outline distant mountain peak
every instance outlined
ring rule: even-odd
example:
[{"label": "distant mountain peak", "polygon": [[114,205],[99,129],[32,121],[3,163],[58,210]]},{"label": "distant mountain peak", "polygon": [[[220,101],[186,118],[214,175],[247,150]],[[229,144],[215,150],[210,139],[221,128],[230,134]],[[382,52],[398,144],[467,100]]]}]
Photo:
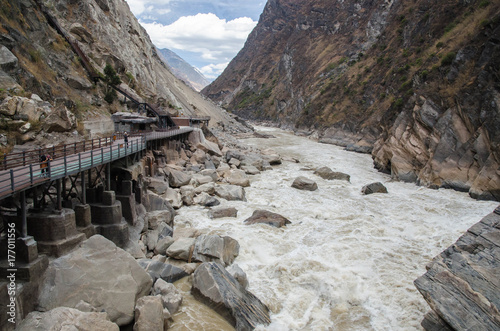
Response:
[{"label": "distant mountain peak", "polygon": [[204,76],[198,69],[192,66],[174,52],[166,48],[158,49],[158,50],[162,58],[177,78],[182,80],[188,85],[198,92],[211,83],[211,81]]}]

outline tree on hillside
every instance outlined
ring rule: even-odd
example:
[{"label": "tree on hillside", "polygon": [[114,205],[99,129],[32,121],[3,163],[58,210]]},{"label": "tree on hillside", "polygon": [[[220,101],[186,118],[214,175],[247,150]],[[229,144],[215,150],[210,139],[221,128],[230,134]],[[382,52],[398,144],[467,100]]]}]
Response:
[{"label": "tree on hillside", "polygon": [[117,96],[116,92],[112,87],[120,84],[121,83],[121,79],[120,78],[117,74],[114,68],[108,63],[105,67],[104,70],[104,75],[105,73],[104,79],[103,79],[106,84],[105,96],[104,98],[108,103],[112,103],[116,98]]}]

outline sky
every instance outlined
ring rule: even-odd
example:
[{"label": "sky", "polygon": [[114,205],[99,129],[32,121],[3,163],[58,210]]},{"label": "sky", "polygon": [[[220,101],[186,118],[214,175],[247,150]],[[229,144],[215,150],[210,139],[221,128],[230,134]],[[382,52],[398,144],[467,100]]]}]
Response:
[{"label": "sky", "polygon": [[258,22],[259,17],[263,10],[267,0],[131,0],[126,0],[132,12],[138,19],[140,23],[146,30],[157,48],[167,48],[176,53],[190,64],[202,72],[204,76],[211,80],[219,76],[231,60],[242,48],[249,34]]}]

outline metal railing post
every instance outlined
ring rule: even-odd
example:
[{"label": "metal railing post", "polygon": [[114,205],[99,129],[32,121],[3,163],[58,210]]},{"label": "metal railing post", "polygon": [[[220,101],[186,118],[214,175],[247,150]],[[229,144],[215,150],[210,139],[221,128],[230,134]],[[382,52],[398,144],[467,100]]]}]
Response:
[{"label": "metal railing post", "polygon": [[14,193],[15,188],[14,183],[14,172],[12,168],[10,171],[11,187],[11,188]]},{"label": "metal railing post", "polygon": [[68,156],[64,155],[64,174],[66,178],[67,175],[67,157]]},{"label": "metal railing post", "polygon": [[93,148],[90,152],[91,160],[91,169],[93,166]]}]

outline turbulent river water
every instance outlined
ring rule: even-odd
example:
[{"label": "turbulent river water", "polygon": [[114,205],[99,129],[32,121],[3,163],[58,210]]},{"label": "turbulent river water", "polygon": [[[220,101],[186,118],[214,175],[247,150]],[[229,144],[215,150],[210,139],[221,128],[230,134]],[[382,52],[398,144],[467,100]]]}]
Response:
[{"label": "turbulent river water", "polygon": [[[257,128],[276,137],[268,139],[244,139],[244,144],[258,148],[271,148],[286,158],[297,158],[300,163],[286,162],[251,178],[251,187],[246,188],[247,202],[223,200],[222,205],[238,208],[238,217],[210,220],[207,209],[200,207],[181,208],[175,221],[176,226],[197,228],[206,232],[231,236],[240,243],[240,253],[235,262],[246,272],[250,284],[248,289],[270,308],[272,324],[258,327],[257,330],[421,330],[420,322],[429,308],[412,282],[425,272],[425,266],[435,256],[458,239],[467,229],[493,210],[499,203],[473,200],[465,193],[442,189],[433,190],[407,183],[391,181],[390,176],[375,171],[370,155],[348,152],[337,146],[323,144],[276,129]],[[183,291],[184,301],[181,312],[174,316],[173,330],[233,330],[225,321],[189,296],[189,284],[185,281],[175,285]],[[243,222],[258,208],[278,213],[288,218],[292,223],[280,229],[265,225],[246,226]],[[351,181],[328,181],[314,175],[312,169],[322,166],[349,174]],[[297,176],[305,176],[315,181],[320,188],[316,191],[301,191],[290,187]],[[376,181],[384,182],[389,194],[361,195],[362,186]]]}]

